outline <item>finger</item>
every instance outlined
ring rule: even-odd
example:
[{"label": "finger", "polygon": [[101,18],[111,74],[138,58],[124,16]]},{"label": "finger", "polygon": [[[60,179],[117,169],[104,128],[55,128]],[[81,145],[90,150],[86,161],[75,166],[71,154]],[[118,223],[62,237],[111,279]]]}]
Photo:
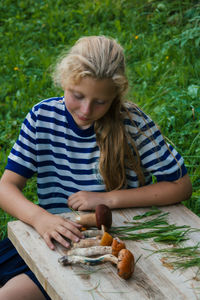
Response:
[{"label": "finger", "polygon": [[69,196],[68,199],[69,200],[71,201],[74,197],[74,194],[73,194]]},{"label": "finger", "polygon": [[79,206],[78,211],[82,211],[90,209],[90,207],[89,206],[85,207],[85,203],[83,203]]},{"label": "finger", "polygon": [[71,200],[72,200],[76,198],[79,192],[75,192],[77,193],[72,194],[67,198]]},{"label": "finger", "polygon": [[73,196],[72,198],[71,195],[68,199],[67,203],[70,207],[71,206],[75,203],[77,202],[78,198],[77,196]]},{"label": "finger", "polygon": [[44,240],[48,247],[52,250],[56,249],[55,248],[55,247],[51,240],[50,236],[46,233],[45,233],[43,237]]},{"label": "finger", "polygon": [[[58,230],[62,238],[65,237],[68,239],[69,239],[74,242],[79,242],[80,240],[81,239],[77,236],[78,235],[73,233],[73,232],[66,228],[61,226],[59,226]],[[59,238],[59,243],[62,243],[62,239]],[[63,245],[66,247],[68,247],[68,245]],[[55,237],[55,234],[54,235]]]},{"label": "finger", "polygon": [[[70,222],[66,222],[62,228],[59,228],[59,229],[62,234],[63,235],[71,239],[76,242],[76,239],[84,238],[84,236],[82,232],[80,232],[80,230],[72,224]],[[81,225],[80,229],[82,227]]]},{"label": "finger", "polygon": [[77,200],[74,202],[70,203],[70,207],[74,210],[78,210],[78,209],[81,204],[81,200]]},{"label": "finger", "polygon": [[75,227],[80,228],[82,227],[82,225],[77,223],[74,221],[69,220],[68,222],[75,226]]},{"label": "finger", "polygon": [[53,231],[52,234],[52,238],[65,247],[68,248],[70,247],[70,242],[66,241],[59,232],[55,231]]}]

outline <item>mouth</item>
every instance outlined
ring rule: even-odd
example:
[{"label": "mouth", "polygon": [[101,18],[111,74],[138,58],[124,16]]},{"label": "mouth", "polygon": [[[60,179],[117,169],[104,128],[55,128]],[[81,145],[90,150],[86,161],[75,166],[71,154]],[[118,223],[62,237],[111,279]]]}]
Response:
[{"label": "mouth", "polygon": [[78,118],[82,121],[89,121],[89,119],[83,116],[78,115]]}]

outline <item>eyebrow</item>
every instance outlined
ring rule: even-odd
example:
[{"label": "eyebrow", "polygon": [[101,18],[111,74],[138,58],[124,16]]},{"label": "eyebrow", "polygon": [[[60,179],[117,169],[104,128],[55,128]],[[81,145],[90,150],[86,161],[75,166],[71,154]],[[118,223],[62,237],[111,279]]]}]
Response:
[{"label": "eyebrow", "polygon": [[[71,88],[68,89],[68,90],[73,93],[77,93],[83,96],[85,96],[83,93],[77,90],[75,90]],[[106,98],[107,99],[103,98],[105,99],[101,98],[93,98],[92,100],[96,101],[100,100],[101,101],[110,101],[110,99]]]},{"label": "eyebrow", "polygon": [[72,88],[67,89],[71,92],[76,92],[82,94],[80,91],[72,89]]}]

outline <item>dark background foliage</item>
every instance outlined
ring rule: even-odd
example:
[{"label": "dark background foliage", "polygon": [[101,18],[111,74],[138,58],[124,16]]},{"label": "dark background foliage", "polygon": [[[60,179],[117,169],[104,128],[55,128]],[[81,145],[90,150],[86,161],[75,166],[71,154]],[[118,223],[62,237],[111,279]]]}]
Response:
[{"label": "dark background foliage", "polygon": [[[2,0],[0,4],[0,35],[1,45],[0,68],[0,175],[2,174],[11,148],[18,135],[21,123],[32,105],[45,98],[63,95],[61,91],[52,86],[49,67],[55,62],[57,56],[63,49],[68,48],[79,38],[86,35],[105,35],[113,37],[121,43],[125,50],[127,61],[127,71],[130,82],[128,98],[136,103],[155,120],[168,140],[174,145],[184,158],[193,186],[193,196],[184,204],[200,216],[200,104],[199,100],[200,92],[199,76],[200,64],[200,5],[198,1],[180,0],[169,1],[147,0],[96,0],[92,1],[86,0],[48,0],[44,1],[34,0],[23,1],[17,0]],[[33,178],[26,187],[25,193],[30,200],[37,201],[35,178]],[[2,237],[6,234],[6,222],[11,218],[0,209],[0,225]]]}]

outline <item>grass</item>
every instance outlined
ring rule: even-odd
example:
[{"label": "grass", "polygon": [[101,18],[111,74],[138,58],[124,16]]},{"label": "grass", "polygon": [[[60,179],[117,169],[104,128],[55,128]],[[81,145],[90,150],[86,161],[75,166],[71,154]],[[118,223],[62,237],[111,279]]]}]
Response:
[{"label": "grass", "polygon": [[185,225],[181,226],[177,226],[176,224],[169,224],[167,220],[168,213],[164,213],[157,209],[158,216],[142,221],[134,221],[135,219],[144,218],[151,216],[155,213],[155,209],[150,209],[147,213],[143,215],[139,215],[133,218],[133,221],[129,222],[123,222],[127,224],[123,226],[115,227],[111,228],[110,232],[115,236],[123,240],[144,240],[153,238],[154,241],[157,242],[176,245],[188,239],[188,233],[192,231],[198,231],[198,229],[194,229],[189,226]]},{"label": "grass", "polygon": [[196,267],[197,269],[197,274],[199,274],[200,268],[200,246],[198,242],[197,244],[193,246],[183,247],[167,248],[154,251],[152,251],[152,254],[160,253],[164,256],[162,261],[166,264],[166,263],[173,269],[180,269],[184,270],[189,268]]},{"label": "grass", "polygon": [[[184,245],[185,241],[190,239],[189,233],[196,232],[200,231],[200,229],[191,227],[186,225],[178,226],[175,224],[169,224],[167,218],[170,213],[165,213],[155,207],[153,207],[144,214],[137,215],[132,218],[133,221],[123,222],[127,224],[125,225],[111,228],[110,232],[114,237],[116,236],[122,240],[147,240],[156,242],[167,246],[167,248],[163,248],[158,250],[143,249],[152,252],[147,257],[151,255],[159,253],[162,254],[161,263],[173,270],[180,269],[184,270],[189,268],[196,267],[197,269],[196,278],[199,273],[200,269],[200,242],[192,246],[188,246]],[[154,214],[158,214],[159,215],[155,217]],[[134,221],[137,220],[142,220],[143,221]]]},{"label": "grass", "polygon": [[[163,133],[175,146],[184,158],[193,186],[193,196],[184,204],[200,217],[200,104],[199,100],[200,92],[199,76],[200,64],[199,52],[200,40],[200,6],[197,1],[181,0],[168,1],[148,0],[97,0],[93,1],[85,0],[81,1],[73,0],[48,0],[44,1],[34,0],[25,1],[21,0],[5,0],[0,2],[0,31],[1,45],[0,68],[1,73],[0,82],[0,177],[3,172],[9,152],[19,133],[21,123],[32,105],[45,98],[62,95],[62,92],[52,86],[49,67],[55,60],[60,51],[71,46],[79,37],[86,35],[98,35],[102,34],[114,37],[124,46],[127,62],[127,73],[130,80],[130,86],[128,97],[136,103],[157,122]],[[36,188],[36,181],[34,177],[29,183],[25,191],[26,196],[33,201],[37,201]],[[0,210],[1,237],[5,236],[5,224],[10,217]]]}]

